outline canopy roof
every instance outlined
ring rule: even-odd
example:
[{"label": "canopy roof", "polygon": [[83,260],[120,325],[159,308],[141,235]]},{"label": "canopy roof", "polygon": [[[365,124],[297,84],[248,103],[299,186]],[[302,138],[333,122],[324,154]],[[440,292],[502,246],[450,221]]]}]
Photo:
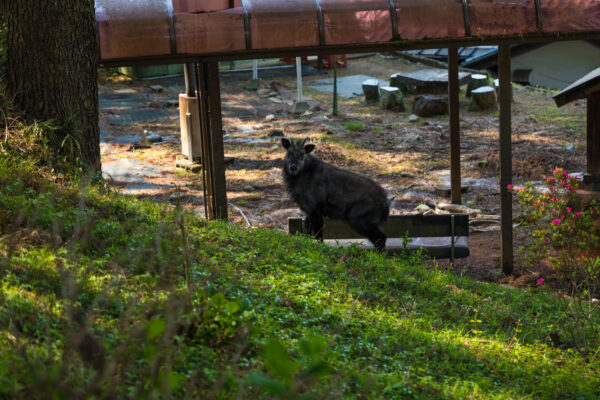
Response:
[{"label": "canopy roof", "polygon": [[473,45],[488,43],[498,39],[520,41],[527,37],[548,39],[580,33],[600,35],[600,1],[596,0],[95,0],[102,61],[117,64],[142,58],[155,61],[192,56],[228,57],[256,52],[281,54],[283,50],[292,50],[347,47],[389,43],[404,44],[431,41],[455,43],[473,38]]}]

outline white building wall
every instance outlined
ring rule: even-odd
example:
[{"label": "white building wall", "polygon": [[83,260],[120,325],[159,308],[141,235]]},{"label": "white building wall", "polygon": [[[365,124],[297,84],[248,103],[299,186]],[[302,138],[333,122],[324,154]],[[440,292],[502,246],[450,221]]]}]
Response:
[{"label": "white building wall", "polygon": [[564,42],[554,42],[513,58],[511,67],[513,71],[517,69],[532,70],[529,80],[531,85],[554,89],[563,89],[589,72],[600,67],[600,48],[594,46],[583,41],[568,41]]}]

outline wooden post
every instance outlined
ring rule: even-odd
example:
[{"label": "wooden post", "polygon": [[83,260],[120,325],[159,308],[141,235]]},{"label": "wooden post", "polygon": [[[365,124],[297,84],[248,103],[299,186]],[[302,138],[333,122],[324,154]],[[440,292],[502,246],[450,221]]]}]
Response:
[{"label": "wooden post", "polygon": [[587,98],[587,173],[595,181],[600,178],[600,90],[590,94]]},{"label": "wooden post", "polygon": [[208,96],[207,101],[207,105],[209,128],[208,134],[211,169],[212,197],[213,207],[213,218],[220,219],[228,219],[226,183],[222,126],[220,86],[219,66],[217,61],[211,61],[205,63],[204,69],[206,73],[207,92]]},{"label": "wooden post", "polygon": [[202,156],[201,162],[202,166],[204,193],[204,200],[206,215],[207,219],[216,219],[215,214],[213,196],[214,191],[213,188],[211,153],[211,149],[208,132],[209,132],[207,90],[207,73],[206,62],[201,62],[196,65],[196,72],[198,92],[198,110],[200,121]]},{"label": "wooden post", "polygon": [[512,183],[511,127],[511,66],[510,45],[506,44],[501,44],[498,50],[498,71],[500,84],[499,91],[500,99],[499,103],[500,107],[499,116],[500,156],[501,216],[501,256],[502,272],[506,275],[513,273],[513,242],[512,219],[512,196],[507,186]]},{"label": "wooden post", "polygon": [[460,135],[459,112],[459,96],[458,61],[458,48],[454,47],[448,49],[448,82],[449,104],[449,119],[450,141],[450,157],[451,179],[451,193],[452,203],[457,204],[461,204],[461,176],[460,153]]}]

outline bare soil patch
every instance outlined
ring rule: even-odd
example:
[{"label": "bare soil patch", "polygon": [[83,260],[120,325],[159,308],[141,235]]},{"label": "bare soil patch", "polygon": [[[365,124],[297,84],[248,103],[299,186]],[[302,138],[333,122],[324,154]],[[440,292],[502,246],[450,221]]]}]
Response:
[{"label": "bare soil patch", "polygon": [[[295,98],[295,79],[291,77],[264,79],[259,93],[244,89],[249,82],[230,78],[222,78],[223,126],[226,157],[233,157],[226,173],[230,218],[235,223],[246,225],[242,212],[253,226],[286,230],[288,217],[301,214],[285,193],[280,171],[283,151],[274,130],[278,130],[286,136],[309,138],[316,146],[315,155],[330,163],[371,177],[383,186],[392,202],[392,213],[409,213],[420,203],[431,201],[438,203],[451,201],[435,188],[449,186],[449,145],[448,116],[421,118],[416,122],[408,121],[414,97],[408,94],[404,100],[407,110],[402,112],[382,110],[376,105],[365,104],[363,97],[339,100],[340,116],[331,116],[332,99],[330,94],[307,88],[312,81],[333,75],[329,71],[323,76],[305,78],[305,94],[313,107],[310,112],[294,120],[286,114],[287,104]],[[561,167],[571,173],[585,171],[585,102],[576,102],[559,109],[554,104],[551,91],[515,85],[513,106],[513,160],[514,182],[518,184],[528,180],[539,181],[550,175],[554,167]],[[460,96],[462,178],[467,188],[461,203],[489,215],[498,215],[500,206],[498,176],[498,112],[469,112],[464,86]],[[103,152],[103,162],[125,157],[143,160],[163,167],[163,177],[151,179],[153,184],[170,186],[162,191],[139,191],[134,195],[172,203],[175,193],[184,193],[178,200],[186,206],[201,211],[203,207],[201,175],[174,168],[175,158],[181,151],[178,139],[170,138],[163,144],[144,150],[128,151],[129,146],[108,143],[110,149]],[[474,231],[470,237],[471,256],[455,263],[454,270],[477,279],[497,281],[501,279],[499,230]],[[365,74],[387,80],[392,73],[428,68],[402,59],[372,56],[367,58],[350,59],[347,68],[338,70],[340,75]],[[105,77],[101,87],[131,87],[159,108],[168,99],[176,99],[182,85],[166,86],[162,93],[152,93],[149,87],[157,82]],[[137,134],[146,129],[167,137],[179,135],[178,118],[172,117],[162,122],[116,126],[102,125],[114,135]],[[520,270],[517,264],[511,285],[529,285],[531,280],[517,277],[544,273]],[[515,234],[515,250],[523,243],[517,226]],[[265,117],[271,113],[276,117],[267,123]],[[519,206],[514,202],[515,216]]]}]

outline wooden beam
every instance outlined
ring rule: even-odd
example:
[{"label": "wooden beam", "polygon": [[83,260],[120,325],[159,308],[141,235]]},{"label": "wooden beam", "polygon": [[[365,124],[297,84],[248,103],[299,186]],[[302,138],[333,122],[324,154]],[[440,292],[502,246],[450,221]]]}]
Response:
[{"label": "wooden beam", "polygon": [[459,99],[459,93],[460,89],[459,84],[458,61],[458,47],[448,48],[448,82],[449,104],[449,120],[450,142],[450,157],[451,179],[451,193],[452,203],[457,204],[461,204],[461,181],[460,148]]},{"label": "wooden beam", "polygon": [[499,89],[499,104],[500,108],[499,117],[500,161],[501,221],[501,256],[502,272],[506,275],[513,273],[513,242],[512,219],[512,196],[507,186],[512,183],[512,165],[511,142],[511,98],[512,94],[510,46],[506,44],[499,46],[498,57],[498,70],[500,86]]},{"label": "wooden beam", "polygon": [[199,56],[209,59],[219,61],[270,58],[292,57],[310,55],[351,54],[355,53],[384,52],[417,49],[446,48],[450,46],[463,47],[485,45],[520,44],[525,43],[546,43],[559,41],[580,40],[600,40],[600,32],[567,32],[559,34],[551,33],[539,33],[515,36],[475,37],[464,38],[405,40],[364,44],[357,44],[326,46],[317,46],[263,50],[244,50],[225,53],[192,54],[180,55],[166,55],[122,58],[103,60],[99,61],[101,67],[135,66],[146,65],[179,64],[197,61]]},{"label": "wooden beam", "polygon": [[207,79],[208,108],[209,136],[209,149],[210,155],[209,159],[211,166],[212,202],[214,213],[213,217],[217,219],[228,219],[224,152],[222,128],[221,98],[220,93],[220,82],[218,62],[213,61],[205,63],[205,68]]},{"label": "wooden beam", "polygon": [[596,181],[600,176],[600,90],[587,97],[587,174],[591,175]]},{"label": "wooden beam", "polygon": [[[382,228],[388,238],[417,237],[447,237],[452,235],[452,214],[433,215],[411,214],[409,215],[395,215],[389,216],[387,221]],[[324,239],[355,239],[364,237],[351,228],[345,221],[326,219],[324,222],[324,227],[323,231]],[[468,236],[469,232],[469,218],[467,214],[454,214],[454,236]],[[291,234],[300,233],[309,234],[309,227],[307,222],[302,218],[288,218],[289,231]]]}]

